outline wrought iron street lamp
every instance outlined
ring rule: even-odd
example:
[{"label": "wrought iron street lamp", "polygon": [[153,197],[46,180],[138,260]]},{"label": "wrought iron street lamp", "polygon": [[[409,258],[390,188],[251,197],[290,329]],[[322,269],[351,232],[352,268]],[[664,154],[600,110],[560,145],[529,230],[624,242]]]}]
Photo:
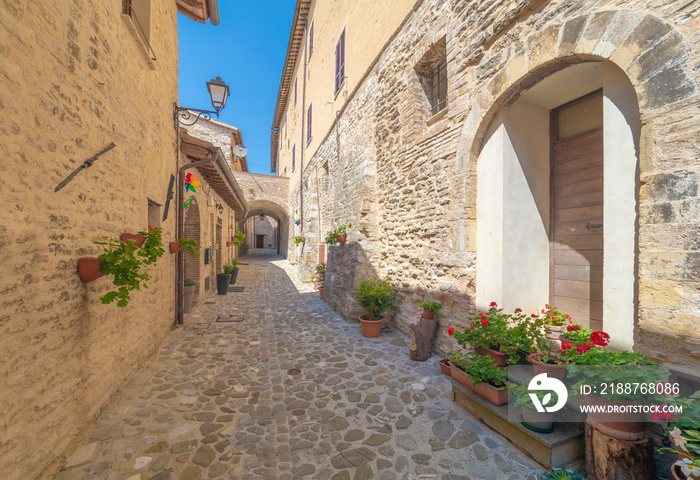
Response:
[{"label": "wrought iron street lamp", "polygon": [[[211,99],[211,103],[215,110],[207,110],[184,107],[174,104],[175,110],[175,116],[178,122],[184,126],[189,126],[193,125],[202,117],[207,120],[211,120],[211,114],[216,114],[218,119],[219,113],[225,107],[229,94],[229,88],[219,76],[206,83]],[[194,111],[198,114],[191,120]]]}]

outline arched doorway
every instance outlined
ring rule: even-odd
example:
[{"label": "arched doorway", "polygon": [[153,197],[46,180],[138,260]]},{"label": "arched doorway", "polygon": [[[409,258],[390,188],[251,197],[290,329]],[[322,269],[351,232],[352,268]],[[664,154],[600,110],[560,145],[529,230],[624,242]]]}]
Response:
[{"label": "arched doorway", "polygon": [[611,62],[591,61],[570,66],[548,76],[497,111],[488,126],[477,160],[477,305],[495,301],[508,310],[519,308],[535,311],[548,303],[573,316],[574,320],[596,330],[604,329],[617,339],[617,347],[633,347],[635,310],[636,222],[638,182],[638,149],[641,124],[636,94],[625,74]]},{"label": "arched doorway", "polygon": [[[184,235],[186,239],[196,241],[201,244],[201,222],[199,206],[195,198],[190,196],[191,203],[185,210]],[[199,298],[200,291],[200,258],[193,257],[188,254],[184,254],[185,263],[184,272],[185,278],[196,282],[194,298],[195,300]]]},{"label": "arched doorway", "polygon": [[[289,216],[283,207],[273,202],[266,200],[250,200],[248,203],[249,210],[245,219],[245,225],[252,223],[249,219],[258,218],[262,215],[265,219],[260,224],[265,224],[270,228],[261,229],[256,237],[256,231],[246,231],[247,239],[247,245],[251,248],[274,248],[278,254],[286,257],[288,251],[289,221]],[[252,226],[247,229],[253,230]]]}]

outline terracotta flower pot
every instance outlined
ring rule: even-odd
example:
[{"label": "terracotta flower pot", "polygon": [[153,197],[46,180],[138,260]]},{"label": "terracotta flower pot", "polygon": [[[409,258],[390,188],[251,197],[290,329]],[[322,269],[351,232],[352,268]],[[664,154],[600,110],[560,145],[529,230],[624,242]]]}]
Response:
[{"label": "terracotta flower pot", "polygon": [[672,475],[675,480],[698,480],[699,478],[698,476],[694,475],[686,476],[682,471],[680,466],[674,464],[671,468]]},{"label": "terracotta flower pot", "polygon": [[527,405],[523,405],[521,409],[521,424],[530,430],[544,434],[553,432],[554,416],[555,414],[551,412],[538,412],[534,407]]},{"label": "terracotta flower pot", "polygon": [[380,336],[382,325],[384,320],[383,316],[380,320],[366,320],[362,318],[367,315],[363,315],[359,317],[360,324],[361,322],[362,334],[366,337],[372,338]]},{"label": "terracotta flower pot", "polygon": [[320,286],[319,285],[318,292],[319,290],[320,299],[324,299],[323,298],[324,287]]},{"label": "terracotta flower pot", "polygon": [[305,243],[305,237],[301,237],[300,241],[301,243]]},{"label": "terracotta flower pot", "polygon": [[233,244],[233,242],[229,241],[226,243],[227,247],[231,247]]},{"label": "terracotta flower pot", "polygon": [[451,377],[451,362],[447,359],[441,359],[439,362],[440,368],[442,373],[446,375]]},{"label": "terracotta flower pot", "polygon": [[492,357],[494,361],[498,367],[506,367],[507,363],[508,355],[504,353],[488,348],[475,347],[474,352],[479,355]]},{"label": "terracotta flower pot", "polygon": [[84,283],[88,283],[97,279],[105,275],[100,269],[100,267],[104,262],[96,258],[80,258],[78,261],[78,272],[81,279]]},{"label": "terracotta flower pot", "polygon": [[557,364],[549,364],[542,361],[543,354],[537,353],[530,358],[535,375],[546,373],[548,377],[555,378],[563,382],[566,376],[566,369],[569,362],[561,365]]},{"label": "terracotta flower pot", "polygon": [[[644,413],[625,413],[615,412],[610,413],[592,412],[587,413],[587,423],[609,436],[619,439],[629,441],[635,441],[643,439],[645,436],[646,418]],[[589,406],[601,406],[606,409],[609,405],[631,405],[634,403],[628,402],[614,402],[596,395],[590,394],[584,396],[586,405]]]},{"label": "terracotta flower pot", "polygon": [[178,242],[170,242],[170,252],[171,254],[175,254],[180,251],[182,247],[180,245]]},{"label": "terracotta flower pot", "polygon": [[434,319],[434,312],[431,310],[427,309],[423,309],[422,317],[428,319]]},{"label": "terracotta flower pot", "polygon": [[346,240],[346,234],[339,234],[341,235],[337,235],[337,239],[339,244],[342,245],[344,245]]},{"label": "terracotta flower pot", "polygon": [[500,390],[486,383],[474,384],[466,373],[460,368],[453,364],[451,364],[451,377],[458,382],[476,393],[495,405],[503,405],[508,403],[509,397],[507,389]]},{"label": "terracotta flower pot", "polygon": [[129,240],[134,240],[134,246],[137,247],[141,247],[145,241],[147,237],[142,235],[135,234],[131,234],[123,233],[121,236],[121,241],[126,243],[128,245],[130,244]]}]

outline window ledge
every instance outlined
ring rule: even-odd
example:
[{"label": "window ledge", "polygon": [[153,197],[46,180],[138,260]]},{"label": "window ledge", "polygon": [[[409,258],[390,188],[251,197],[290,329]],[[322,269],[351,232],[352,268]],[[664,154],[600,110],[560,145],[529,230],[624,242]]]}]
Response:
[{"label": "window ledge", "polygon": [[445,118],[449,110],[449,107],[446,107],[431,117],[426,122],[428,126],[430,126],[436,123]]}]

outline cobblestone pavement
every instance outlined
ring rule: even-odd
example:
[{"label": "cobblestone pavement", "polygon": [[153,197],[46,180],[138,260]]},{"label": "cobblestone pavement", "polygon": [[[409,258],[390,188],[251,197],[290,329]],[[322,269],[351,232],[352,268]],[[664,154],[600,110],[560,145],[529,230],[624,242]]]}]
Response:
[{"label": "cobblestone pavement", "polygon": [[[242,258],[237,285],[245,290],[207,298],[166,341],[158,353],[106,407],[91,435],[83,440],[53,477],[57,480],[77,479],[124,480],[273,479],[311,478],[318,479],[535,479],[541,468],[451,402],[451,381],[440,372],[436,356],[424,363],[409,361],[406,337],[387,328],[376,340],[362,337],[358,323],[347,322],[332,312],[309,285],[294,281],[289,262],[269,253],[252,253]],[[221,315],[243,315],[242,321],[216,322]]]}]

